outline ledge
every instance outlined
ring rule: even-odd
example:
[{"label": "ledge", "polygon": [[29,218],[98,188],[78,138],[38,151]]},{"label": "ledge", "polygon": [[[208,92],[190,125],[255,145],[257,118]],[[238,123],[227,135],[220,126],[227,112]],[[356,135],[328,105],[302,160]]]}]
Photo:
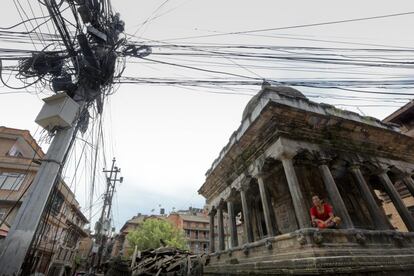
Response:
[{"label": "ledge", "polygon": [[[393,271],[398,267],[402,269],[414,269],[414,232],[405,233],[391,230],[384,231],[360,229],[330,229],[320,230],[313,228],[306,228],[290,233],[264,239],[222,251],[211,253],[209,263],[205,268],[206,275],[223,273],[234,274],[260,274],[264,273],[277,274],[301,274],[306,271],[312,274],[331,272],[332,273],[350,273],[367,269],[367,271],[379,271],[386,270]],[[381,263],[380,268],[377,263]]]}]

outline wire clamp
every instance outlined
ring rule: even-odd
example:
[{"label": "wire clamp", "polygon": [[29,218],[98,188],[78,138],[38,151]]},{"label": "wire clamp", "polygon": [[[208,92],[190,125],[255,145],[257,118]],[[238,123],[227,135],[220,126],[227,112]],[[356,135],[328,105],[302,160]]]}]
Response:
[{"label": "wire clamp", "polygon": [[44,162],[50,162],[58,164],[60,166],[64,165],[60,162],[54,159],[41,159],[42,164]]}]

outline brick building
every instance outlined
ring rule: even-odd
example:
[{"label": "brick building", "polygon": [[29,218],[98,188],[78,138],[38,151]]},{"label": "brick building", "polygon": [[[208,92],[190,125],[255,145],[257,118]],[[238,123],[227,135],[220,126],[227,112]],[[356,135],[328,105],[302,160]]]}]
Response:
[{"label": "brick building", "polygon": [[[81,237],[86,237],[87,233],[83,229],[84,225],[89,222],[82,213],[73,193],[63,181],[60,181],[55,189],[56,194],[49,206],[50,214],[47,219],[46,225],[43,236],[35,253],[34,271],[50,275],[69,275],[74,268],[74,259],[77,251],[78,243]],[[0,128],[0,222],[4,222],[0,227],[0,248],[1,246],[1,239],[6,237],[11,225],[12,225],[18,210],[24,200],[24,196],[35,176],[39,167],[44,154],[39,146],[30,134],[29,131],[9,128],[2,126]]]},{"label": "brick building", "polygon": [[127,235],[131,232],[139,228],[144,221],[149,218],[165,218],[164,216],[150,215],[145,215],[138,213],[137,215],[132,217],[130,220],[126,221],[124,225],[121,228],[118,234],[113,238],[113,242],[111,254],[112,257],[118,256],[129,257],[132,255],[133,250],[132,246],[128,243]]},{"label": "brick building", "polygon": [[176,228],[183,230],[190,251],[197,254],[208,253],[209,243],[209,219],[206,213],[201,209],[195,209],[191,208],[188,210],[183,210],[175,212],[170,213],[166,219],[172,223]]}]

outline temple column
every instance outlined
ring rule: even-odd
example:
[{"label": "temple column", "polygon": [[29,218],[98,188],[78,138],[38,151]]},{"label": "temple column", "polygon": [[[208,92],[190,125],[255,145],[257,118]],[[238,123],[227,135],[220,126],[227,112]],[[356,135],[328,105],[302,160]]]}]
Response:
[{"label": "temple column", "polygon": [[224,235],[224,228],[223,217],[223,213],[222,206],[218,206],[217,210],[218,228],[219,247],[220,252],[221,251],[225,250]]},{"label": "temple column", "polygon": [[407,188],[410,192],[413,197],[414,195],[414,181],[409,174],[408,176],[404,177],[404,179],[403,180]]},{"label": "temple column", "polygon": [[324,183],[335,212],[340,216],[346,228],[354,228],[354,226],[343,200],[340,194],[336,184],[329,168],[324,159],[319,166],[319,169],[322,175],[323,181]]},{"label": "temple column", "polygon": [[284,155],[281,159],[285,173],[289,189],[292,199],[294,207],[297,220],[300,228],[306,228],[310,227],[310,216],[305,204],[305,200],[301,191],[294,167],[292,158],[286,157]]},{"label": "temple column", "polygon": [[400,197],[399,193],[398,193],[386,172],[387,171],[382,171],[378,176],[385,189],[387,193],[405,224],[407,228],[410,232],[414,232],[414,220],[411,214],[404,204],[404,203]]},{"label": "temple column", "polygon": [[228,224],[230,236],[230,240],[231,242],[230,246],[231,248],[239,246],[238,245],[238,241],[237,232],[235,215],[234,210],[234,205],[233,201],[229,200],[227,201],[228,219]]},{"label": "temple column", "polygon": [[366,205],[376,229],[385,230],[390,229],[388,222],[384,214],[378,205],[367,183],[366,182],[364,177],[358,165],[352,165],[349,169],[351,172],[361,193],[362,197],[366,203]]},{"label": "temple column", "polygon": [[254,241],[253,235],[253,232],[251,220],[250,206],[249,206],[247,201],[246,194],[247,187],[242,185],[241,189],[240,190],[241,201],[242,205],[243,217],[244,230],[246,234],[248,244],[249,243]]},{"label": "temple column", "polygon": [[214,219],[216,211],[214,209],[210,211],[209,216],[209,249],[210,253],[216,252],[215,251],[215,241],[214,224]]},{"label": "temple column", "polygon": [[274,236],[275,234],[273,227],[272,221],[270,207],[271,209],[270,203],[268,199],[267,190],[262,176],[258,174],[257,178],[262,204],[266,227],[267,232],[267,236],[270,237]]}]

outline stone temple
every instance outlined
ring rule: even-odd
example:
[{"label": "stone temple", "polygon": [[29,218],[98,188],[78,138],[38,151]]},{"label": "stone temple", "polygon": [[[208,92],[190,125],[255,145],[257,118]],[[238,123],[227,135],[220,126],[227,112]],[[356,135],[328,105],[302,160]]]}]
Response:
[{"label": "stone temple", "polygon": [[[414,193],[414,139],[400,133],[395,125],[383,123],[377,119],[338,109],[333,106],[310,101],[299,91],[289,87],[274,87],[265,84],[261,90],[248,104],[243,114],[241,123],[206,174],[206,180],[198,192],[206,198],[210,216],[210,250],[209,261],[205,268],[205,275],[270,275],[285,274],[308,275],[316,274],[337,275],[414,275],[414,219],[402,200],[394,185],[403,183],[410,192]],[[311,227],[310,210],[314,193],[318,195],[333,206],[335,214],[343,219],[338,229],[319,229]],[[383,210],[379,194],[386,194],[400,215],[409,232],[401,232],[394,230]],[[239,225],[244,230],[238,234]]]}]

